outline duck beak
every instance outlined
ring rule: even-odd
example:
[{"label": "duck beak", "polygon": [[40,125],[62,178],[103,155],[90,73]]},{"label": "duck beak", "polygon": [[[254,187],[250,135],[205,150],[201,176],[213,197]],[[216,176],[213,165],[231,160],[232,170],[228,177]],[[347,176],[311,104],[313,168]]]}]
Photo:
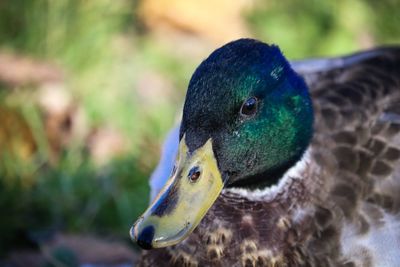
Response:
[{"label": "duck beak", "polygon": [[220,194],[223,188],[223,182],[212,147],[211,138],[201,147],[189,154],[184,135],[179,145],[179,151],[177,159],[177,163],[171,176],[166,184],[150,206],[145,212],[135,223],[130,232],[131,238],[140,246],[144,249],[159,248],[173,245],[178,243],[187,237],[196,227]]}]

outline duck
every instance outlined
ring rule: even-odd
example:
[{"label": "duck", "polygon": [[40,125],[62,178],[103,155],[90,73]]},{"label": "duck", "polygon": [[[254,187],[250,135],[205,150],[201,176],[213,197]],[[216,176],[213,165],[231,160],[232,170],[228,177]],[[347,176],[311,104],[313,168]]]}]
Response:
[{"label": "duck", "polygon": [[314,59],[288,62],[278,46],[251,39],[239,39],[226,44],[213,52],[198,66],[190,80],[183,108],[182,120],[175,135],[177,155],[175,161],[170,159],[170,174],[165,184],[148,208],[133,225],[130,231],[131,239],[143,249],[138,266],[181,266],[192,267],[215,266],[272,266],[276,267],[305,266],[335,266],[350,267],[373,266],[400,266],[400,46],[381,47],[343,57]]}]

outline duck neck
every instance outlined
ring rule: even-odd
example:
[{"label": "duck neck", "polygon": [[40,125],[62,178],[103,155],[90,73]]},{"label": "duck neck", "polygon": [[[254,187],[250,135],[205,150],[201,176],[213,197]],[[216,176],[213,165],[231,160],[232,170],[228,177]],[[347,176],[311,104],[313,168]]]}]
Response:
[{"label": "duck neck", "polygon": [[233,187],[246,189],[250,190],[254,190],[258,189],[262,190],[266,188],[277,184],[288,170],[296,164],[301,157],[288,162],[280,166],[273,169],[270,169],[258,174],[244,178],[227,185],[227,189]]}]

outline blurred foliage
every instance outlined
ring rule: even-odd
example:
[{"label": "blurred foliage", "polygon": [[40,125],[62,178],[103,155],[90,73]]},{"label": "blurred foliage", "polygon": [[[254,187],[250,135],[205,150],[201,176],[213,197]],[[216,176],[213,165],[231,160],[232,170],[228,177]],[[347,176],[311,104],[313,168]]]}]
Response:
[{"label": "blurred foliage", "polygon": [[400,24],[399,1],[395,0],[376,1],[370,0],[364,1],[360,0],[320,1],[316,0],[302,1],[273,1],[259,1],[254,11],[249,13],[247,17],[252,28],[258,38],[278,44],[289,58],[299,59],[309,57],[336,55],[346,53],[378,44],[400,43],[400,28],[396,26]]},{"label": "blurred foliage", "polygon": [[[140,162],[135,155],[126,155],[120,158],[116,158],[109,162],[107,166],[100,168],[96,167],[90,159],[84,149],[78,150],[71,149],[63,151],[63,155],[57,165],[53,166],[47,161],[48,155],[38,152],[28,161],[25,154],[11,153],[7,150],[2,151],[0,166],[0,209],[1,213],[0,230],[1,234],[0,245],[0,251],[5,253],[11,244],[15,246],[21,244],[38,242],[61,229],[77,232],[93,232],[109,234],[113,233],[125,236],[134,217],[138,216],[148,202],[148,188],[146,182],[149,170],[144,173],[143,167],[138,166]],[[29,116],[32,124],[33,116],[31,110]],[[17,148],[22,147],[18,144],[13,144]],[[38,126],[32,126],[33,130]]]},{"label": "blurred foliage", "polygon": [[[80,232],[114,233],[126,238],[130,226],[148,202],[148,190],[147,181],[151,168],[156,164],[158,151],[145,142],[152,140],[157,145],[172,123],[176,108],[166,99],[159,100],[157,110],[152,106],[147,107],[133,89],[136,79],[146,64],[148,69],[154,68],[164,70],[177,63],[161,50],[149,51],[145,40],[136,40],[132,33],[134,2],[130,1],[15,1],[0,1],[0,42],[2,50],[15,54],[29,55],[37,59],[51,61],[62,67],[68,75],[66,82],[77,102],[82,105],[91,127],[96,128],[104,125],[118,129],[129,139],[127,153],[110,161],[104,166],[96,166],[86,150],[85,144],[75,142],[61,152],[60,160],[55,164],[49,163],[50,154],[43,121],[44,115],[33,100],[38,86],[27,86],[23,88],[12,88],[2,85],[0,103],[1,120],[0,139],[1,150],[0,175],[0,208],[2,220],[0,220],[0,251],[4,253],[7,249],[24,242],[37,241],[54,231],[61,230]],[[147,53],[162,59],[162,63],[155,60],[143,63]],[[147,147],[150,155],[139,154],[139,150],[146,151]],[[141,46],[141,53],[135,53],[136,46]]]},{"label": "blurred foliage", "polygon": [[[185,90],[191,73],[199,62],[198,56],[189,57],[187,51],[180,51],[180,42],[193,42],[193,33],[182,32],[184,38],[176,39],[166,33],[164,39],[170,38],[173,45],[164,43],[152,35],[153,29],[145,26],[135,13],[140,2],[132,0],[115,1],[111,0],[86,1],[80,0],[38,0],[30,1],[2,0],[0,4],[0,52],[28,56],[36,60],[50,62],[61,68],[66,77],[64,83],[72,97],[74,104],[82,108],[90,131],[106,127],[114,129],[124,137],[125,153],[111,158],[104,164],[96,164],[87,143],[90,138],[86,136],[70,142],[58,152],[57,160],[53,160],[45,124],[46,115],[34,99],[38,97],[41,85],[14,86],[0,83],[0,213],[0,251],[4,253],[8,249],[34,241],[38,242],[53,231],[87,232],[126,237],[131,223],[144,209],[148,201],[148,178],[157,161],[161,142],[168,129],[173,125],[175,117],[182,104]],[[242,18],[249,29],[250,34],[261,40],[278,44],[289,58],[298,58],[346,53],[377,44],[400,42],[400,18],[398,10],[399,3],[395,0],[377,1],[370,0],[334,1],[260,1],[254,2],[254,7],[247,10]],[[221,44],[211,43],[204,49],[203,58],[214,48]]]}]

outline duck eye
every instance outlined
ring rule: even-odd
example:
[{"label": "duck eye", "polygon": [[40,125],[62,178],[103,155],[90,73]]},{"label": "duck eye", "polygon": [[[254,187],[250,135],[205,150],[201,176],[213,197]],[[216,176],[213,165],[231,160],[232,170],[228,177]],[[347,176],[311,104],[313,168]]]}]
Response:
[{"label": "duck eye", "polygon": [[194,183],[195,182],[199,179],[201,173],[199,168],[196,166],[197,167],[193,167],[189,172],[188,177],[190,181],[190,182]]},{"label": "duck eye", "polygon": [[251,116],[255,114],[257,110],[257,102],[258,102],[256,97],[251,97],[244,101],[244,102],[242,105],[240,112],[241,115],[247,116]]}]

